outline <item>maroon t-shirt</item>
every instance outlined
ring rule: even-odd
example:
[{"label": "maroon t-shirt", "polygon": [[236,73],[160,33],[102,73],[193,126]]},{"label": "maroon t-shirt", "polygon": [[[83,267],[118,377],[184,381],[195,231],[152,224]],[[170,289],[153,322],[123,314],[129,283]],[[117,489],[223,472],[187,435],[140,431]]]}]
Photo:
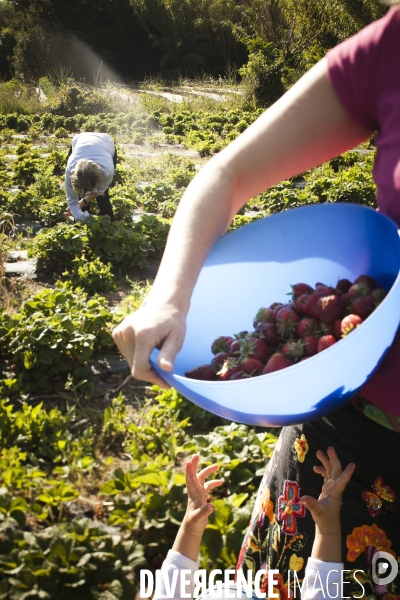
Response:
[{"label": "maroon t-shirt", "polygon": [[[393,219],[400,228],[400,7],[392,7],[384,17],[374,22],[355,35],[331,50],[327,55],[329,76],[335,90],[344,107],[354,119],[372,133],[377,130],[376,143],[377,150],[373,173],[374,179],[377,185],[377,198],[379,210]],[[374,404],[387,411],[400,415],[400,330],[381,368],[362,390],[362,394]]]}]

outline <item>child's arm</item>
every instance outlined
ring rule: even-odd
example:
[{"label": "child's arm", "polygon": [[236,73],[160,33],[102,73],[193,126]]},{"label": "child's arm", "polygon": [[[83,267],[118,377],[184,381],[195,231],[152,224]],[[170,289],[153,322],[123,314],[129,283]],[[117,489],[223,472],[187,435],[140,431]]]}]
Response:
[{"label": "child's arm", "polygon": [[172,549],[197,562],[202,537],[204,530],[208,523],[208,517],[213,512],[214,508],[213,504],[207,501],[210,491],[223,483],[222,479],[206,481],[206,478],[219,469],[218,465],[214,464],[209,466],[197,473],[197,468],[199,461],[199,455],[194,455],[186,464],[186,482],[188,494],[188,504],[187,509]]},{"label": "child's arm", "polygon": [[315,522],[316,530],[311,557],[323,561],[340,563],[342,559],[341,552],[341,536],[340,513],[342,494],[354,471],[355,463],[350,463],[343,472],[339,459],[333,447],[327,449],[327,455],[321,451],[316,453],[323,466],[315,466],[314,471],[322,475],[324,482],[321,493],[318,500],[310,496],[304,496],[300,499],[310,511]]},{"label": "child's arm", "polygon": [[[166,582],[173,587],[172,596],[176,600],[182,598],[183,592],[193,595],[194,585],[194,572],[198,569],[197,562],[202,536],[208,522],[208,516],[213,512],[214,506],[207,500],[211,490],[223,483],[222,479],[206,481],[208,477],[218,469],[218,464],[210,465],[197,474],[197,468],[199,461],[199,455],[193,455],[186,464],[185,471],[188,496],[188,503],[185,515],[176,537],[173,547],[169,552],[161,568],[162,576],[160,583],[156,588],[153,600],[167,600],[168,596]],[[182,579],[183,575],[182,570],[186,571],[185,575],[187,583],[185,586]],[[174,581],[175,572],[178,571],[178,575]],[[182,583],[184,590],[180,588]]]}]

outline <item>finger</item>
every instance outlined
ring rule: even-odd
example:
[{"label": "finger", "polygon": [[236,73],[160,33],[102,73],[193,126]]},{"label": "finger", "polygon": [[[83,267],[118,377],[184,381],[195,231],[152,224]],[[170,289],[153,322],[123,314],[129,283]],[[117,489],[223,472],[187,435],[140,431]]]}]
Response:
[{"label": "finger", "polygon": [[355,463],[351,463],[346,466],[346,467],[344,471],[338,477],[335,482],[338,495],[343,493],[354,472],[356,466]]},{"label": "finger", "polygon": [[318,503],[316,499],[311,496],[307,495],[300,497],[300,502],[303,504],[312,512],[317,504]]},{"label": "finger", "polygon": [[326,472],[326,476],[329,480],[331,477],[331,466],[330,461],[328,457],[325,453],[320,450],[318,450],[316,454],[317,458],[321,461]]},{"label": "finger", "polygon": [[210,465],[201,470],[197,475],[198,480],[201,485],[204,485],[204,483],[207,477],[208,477],[213,473],[217,471],[219,467],[218,464],[214,463],[216,464]]},{"label": "finger", "polygon": [[215,509],[214,505],[213,504],[208,502],[202,506],[194,510],[193,511],[193,517],[196,518],[201,518],[208,517]]},{"label": "finger", "polygon": [[173,369],[176,356],[182,347],[183,339],[181,332],[175,334],[171,334],[164,342],[160,350],[158,358],[158,363],[160,368],[168,372],[173,372]]},{"label": "finger", "polygon": [[221,486],[224,482],[224,480],[222,479],[214,480],[212,480],[205,483],[204,488],[206,494],[210,493],[214,488]]},{"label": "finger", "polygon": [[201,494],[203,494],[203,489],[199,482],[196,474],[199,457],[198,455],[194,455],[186,464],[185,467],[186,485],[190,498],[197,498]]},{"label": "finger", "polygon": [[152,368],[149,359],[151,352],[158,345],[153,340],[146,330],[141,330],[135,337],[135,344],[133,350],[130,364],[132,376],[137,379],[150,382],[165,389],[170,389],[170,385]]},{"label": "finger", "polygon": [[313,468],[314,472],[318,473],[319,474],[324,478],[327,478],[327,473],[324,467],[320,466],[314,466]]},{"label": "finger", "polygon": [[327,451],[328,456],[330,461],[331,469],[331,478],[335,480],[339,477],[342,472],[342,468],[341,463],[335,450],[333,447],[329,447]]}]

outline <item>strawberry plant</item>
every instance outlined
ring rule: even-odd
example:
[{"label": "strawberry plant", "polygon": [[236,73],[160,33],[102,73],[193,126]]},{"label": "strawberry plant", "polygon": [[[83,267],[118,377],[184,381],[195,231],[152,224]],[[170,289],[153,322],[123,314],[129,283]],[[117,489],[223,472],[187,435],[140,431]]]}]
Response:
[{"label": "strawberry plant", "polygon": [[54,290],[44,290],[22,305],[21,310],[10,317],[4,313],[0,313],[0,329],[1,335],[0,350],[2,357],[12,356],[20,369],[25,374],[29,373],[40,388],[58,387],[70,377],[77,383],[85,378],[87,364],[95,350],[112,345],[111,338],[108,327],[111,317],[102,298],[87,299],[87,295],[81,291],[73,292],[64,288],[59,288]]},{"label": "strawberry plant", "polygon": [[84,256],[73,259],[71,270],[64,271],[61,277],[70,281],[73,287],[81,287],[85,292],[92,293],[111,291],[116,289],[110,263],[106,265],[97,258],[87,261]]},{"label": "strawberry plant", "polygon": [[144,563],[142,547],[116,533],[112,534],[100,525],[95,525],[87,519],[75,519],[70,523],[49,527],[38,533],[28,535],[11,518],[0,525],[0,597],[21,600],[28,597],[37,600],[45,598],[65,600],[71,597],[71,589],[76,600],[130,600],[135,594],[136,588],[131,576],[134,568]]}]

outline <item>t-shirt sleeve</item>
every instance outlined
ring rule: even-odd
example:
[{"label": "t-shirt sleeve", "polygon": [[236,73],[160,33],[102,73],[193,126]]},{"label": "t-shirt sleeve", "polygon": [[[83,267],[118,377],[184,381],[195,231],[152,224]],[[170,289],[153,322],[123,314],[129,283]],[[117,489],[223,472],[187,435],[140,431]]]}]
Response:
[{"label": "t-shirt sleeve", "polygon": [[340,100],[345,108],[356,121],[372,133],[379,128],[377,98],[379,75],[379,64],[385,39],[391,32],[393,17],[393,8],[386,16],[372,23],[355,35],[335,47],[327,53],[328,67],[328,76]]}]

